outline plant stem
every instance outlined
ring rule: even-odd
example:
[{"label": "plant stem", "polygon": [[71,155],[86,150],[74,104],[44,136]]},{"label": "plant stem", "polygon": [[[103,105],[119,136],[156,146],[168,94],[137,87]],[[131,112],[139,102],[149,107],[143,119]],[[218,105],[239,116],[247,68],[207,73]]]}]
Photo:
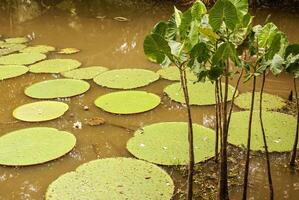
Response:
[{"label": "plant stem", "polygon": [[219,94],[218,87],[218,80],[216,80],[215,85],[215,103],[216,101],[215,108],[215,112],[216,120],[215,118],[216,123],[215,130],[215,139],[216,137],[215,142],[215,162],[218,162],[218,154],[219,138],[219,105],[218,105],[219,103],[218,98]]},{"label": "plant stem", "polygon": [[259,115],[261,128],[263,137],[265,152],[267,164],[268,181],[270,193],[270,200],[273,200],[274,198],[274,192],[272,180],[271,169],[269,154],[268,150],[267,141],[266,137],[265,132],[262,115],[262,109],[263,95],[265,83],[266,77],[265,71],[264,70],[262,80],[262,84],[260,94],[260,98]]},{"label": "plant stem", "polygon": [[[228,200],[229,198],[228,189],[228,185],[227,162],[227,137],[228,133],[227,128],[227,108],[228,88],[228,78],[229,72],[228,74],[229,68],[229,61],[227,61],[227,65],[226,63],[224,74],[225,74],[225,85],[224,92],[223,107],[223,111],[222,115],[223,119],[223,137],[221,145],[221,153],[220,172],[220,184],[219,199],[224,200]],[[220,91],[221,93],[223,92],[221,91]]]},{"label": "plant stem", "polygon": [[243,71],[245,70],[242,69],[238,78],[236,86],[232,97],[231,104],[228,116],[227,125],[227,130],[229,130],[229,127],[232,113],[234,105],[235,98],[237,94],[238,89],[240,84],[240,81],[243,75]]},{"label": "plant stem", "polygon": [[296,101],[297,115],[297,121],[296,132],[293,148],[291,157],[290,162],[290,166],[295,166],[295,162],[296,158],[297,147],[299,135],[299,104],[297,88],[296,84],[296,80],[295,78],[293,79],[295,94]]},{"label": "plant stem", "polygon": [[247,198],[248,179],[249,170],[250,158],[250,154],[251,138],[252,120],[253,116],[254,102],[255,97],[256,81],[256,76],[253,76],[253,85],[251,101],[251,105],[249,117],[248,137],[247,140],[247,153],[246,158],[245,171],[244,176],[243,191],[243,195],[242,200],[246,200]]},{"label": "plant stem", "polygon": [[194,156],[193,139],[193,135],[192,118],[190,106],[189,101],[188,87],[187,84],[186,73],[185,69],[180,68],[180,74],[181,82],[184,94],[185,101],[187,110],[188,118],[188,131],[189,151],[189,159],[188,172],[187,191],[187,200],[192,200],[193,194],[193,183],[194,163]]}]

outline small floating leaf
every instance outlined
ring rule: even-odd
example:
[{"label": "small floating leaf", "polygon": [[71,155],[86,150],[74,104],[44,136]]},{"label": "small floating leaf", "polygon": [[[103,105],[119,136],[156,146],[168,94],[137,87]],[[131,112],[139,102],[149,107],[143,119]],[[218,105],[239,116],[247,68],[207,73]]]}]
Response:
[{"label": "small floating leaf", "polygon": [[[263,103],[262,105],[264,110],[277,110],[282,108],[287,105],[286,104],[285,100],[278,96],[266,93],[263,93]],[[234,102],[239,108],[246,109],[250,109],[251,103],[251,96],[252,94],[248,92],[241,94],[236,98]],[[256,92],[255,95],[255,102],[254,109],[257,110],[259,109],[260,99],[260,92]]]},{"label": "small floating leaf", "polygon": [[114,17],[113,19],[120,22],[126,22],[130,20],[124,17]]},{"label": "small floating leaf", "polygon": [[15,53],[17,54],[12,54],[0,57],[0,64],[7,65],[27,65],[32,64],[41,60],[45,59],[46,57],[46,55],[38,53]]},{"label": "small floating leaf", "polygon": [[[168,165],[187,165],[189,161],[188,144],[188,128],[187,123],[183,122],[166,122],[162,123],[158,123],[143,127],[141,130],[137,130],[132,138],[128,141],[127,145],[127,149],[135,156],[140,159],[146,160],[157,164]],[[206,160],[214,156],[215,132],[212,130],[196,124],[193,124],[194,138],[194,146],[195,162],[201,162]]]},{"label": "small floating leaf", "polygon": [[19,52],[30,53],[47,53],[51,51],[54,51],[55,49],[56,48],[51,46],[45,45],[34,45],[36,46],[31,46],[24,49]]},{"label": "small floating leaf", "polygon": [[[263,119],[264,125],[267,141],[268,148],[270,152],[282,152],[291,151],[293,146],[295,136],[296,124],[296,120],[293,116],[277,112],[263,111]],[[232,114],[229,130],[228,142],[239,147],[243,147],[247,145],[248,127],[248,123],[249,111],[245,111],[243,112],[237,112]],[[258,111],[254,111],[253,116],[252,130],[251,143],[251,150],[258,151],[264,151],[264,145],[263,138],[261,130]]]},{"label": "small floating leaf", "polygon": [[119,92],[115,92],[111,93],[98,97],[95,101],[95,105],[100,108],[108,112],[118,114],[131,114],[144,112],[152,109],[156,107],[160,104],[160,97],[154,94],[145,92],[143,91],[123,91]]},{"label": "small floating leaf", "polygon": [[25,94],[30,97],[40,99],[45,99],[60,98],[76,96],[85,92],[90,88],[90,85],[86,81],[70,79],[57,79],[53,80],[49,80],[36,83],[30,86],[25,89]]},{"label": "small floating leaf", "polygon": [[63,54],[74,54],[80,52],[80,50],[75,48],[64,48],[60,50],[56,53]]},{"label": "small floating leaf", "polygon": [[64,77],[78,79],[86,79],[84,80],[92,79],[98,75],[108,70],[107,68],[99,66],[91,66],[93,67],[88,67],[77,69],[70,71],[60,73],[64,76]]},{"label": "small floating leaf", "polygon": [[0,165],[17,166],[23,166],[39,164],[47,162],[58,158],[64,155],[70,151],[74,147],[76,142],[76,138],[71,134],[67,132],[61,131],[54,128],[42,127],[37,127],[33,128],[29,128],[17,130],[4,135],[0,137],[0,147],[1,151],[0,156]]},{"label": "small floating leaf", "polygon": [[[190,105],[214,105],[215,103],[215,93],[214,84],[207,82],[202,83],[202,82],[195,83],[189,82],[188,84],[188,88],[190,101]],[[185,103],[183,92],[182,88],[180,83],[175,83],[168,86],[164,89],[164,91],[169,97],[171,99],[177,102],[184,103]],[[234,91],[233,87],[229,85],[228,92],[228,101],[230,101],[232,97]],[[224,84],[223,87],[224,89]]]},{"label": "small floating leaf", "polygon": [[15,38],[9,38],[5,39],[6,44],[7,43],[18,44],[26,43],[30,40],[26,37],[17,37]]},{"label": "small floating leaf", "polygon": [[58,73],[73,70],[71,69],[75,69],[81,66],[81,64],[79,61],[72,59],[49,59],[35,64],[30,66],[29,65],[30,71],[30,72],[35,73]]},{"label": "small floating leaf", "polygon": [[94,200],[126,200],[169,200],[172,198],[174,190],[174,184],[171,178],[164,170],[153,164],[140,160],[128,158],[107,158],[105,159],[100,159],[88,162],[78,167],[76,171],[67,173],[61,176],[49,185],[45,197],[46,200]]},{"label": "small floating leaf", "polygon": [[5,66],[0,66],[0,80],[8,79],[11,78],[15,77],[20,76],[28,72],[29,69],[25,66],[19,65],[3,65]]},{"label": "small floating leaf", "polygon": [[[174,66],[170,66],[172,67],[166,67],[161,69],[157,71],[157,75],[158,73],[162,78],[173,81],[180,81],[180,73],[178,68]],[[197,78],[192,71],[188,70],[186,71],[187,79],[191,81],[196,81],[197,79]]]},{"label": "small floating leaf", "polygon": [[30,103],[20,106],[13,111],[13,116],[17,119],[22,120],[20,121],[35,122],[46,121],[50,120],[55,119],[61,116],[68,110],[69,106],[66,104],[62,102],[50,101],[40,101],[38,102]]},{"label": "small floating leaf", "polygon": [[105,87],[117,89],[131,89],[145,86],[159,79],[159,75],[151,71],[143,69],[118,69],[114,70],[111,70],[101,74],[95,77],[94,80],[98,85]]}]

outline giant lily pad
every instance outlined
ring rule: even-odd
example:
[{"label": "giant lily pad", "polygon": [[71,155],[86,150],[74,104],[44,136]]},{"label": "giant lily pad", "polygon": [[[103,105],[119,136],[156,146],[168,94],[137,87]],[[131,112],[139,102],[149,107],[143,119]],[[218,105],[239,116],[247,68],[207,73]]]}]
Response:
[{"label": "giant lily pad", "polygon": [[25,65],[32,64],[41,60],[45,59],[46,57],[46,55],[38,53],[15,53],[17,54],[12,54],[0,57],[0,64],[9,65]]},{"label": "giant lily pad", "polygon": [[27,45],[19,44],[11,44],[7,45],[7,46],[3,44],[4,47],[2,48],[0,48],[0,56],[2,56],[10,54],[21,50],[27,47],[25,46]]},{"label": "giant lily pad", "polygon": [[119,92],[115,92],[104,95],[97,98],[95,102],[95,105],[104,110],[111,113],[120,114],[131,114],[144,112],[152,109],[156,107],[160,104],[160,97],[154,94],[145,92],[143,91],[123,91]]},{"label": "giant lily pad", "polygon": [[91,66],[93,67],[88,67],[77,69],[70,71],[60,73],[64,76],[64,77],[78,79],[92,79],[98,75],[108,70],[107,68],[99,66]]},{"label": "giant lily pad", "polygon": [[[275,112],[263,111],[263,119],[265,131],[267,139],[268,148],[270,152],[280,152],[291,151],[294,142],[296,126],[296,120],[293,116],[281,113]],[[246,146],[247,144],[248,125],[249,111],[243,112],[237,112],[232,114],[229,130],[229,134],[228,139],[229,143],[242,147]],[[264,146],[262,134],[259,119],[259,112],[255,111],[253,114],[252,132],[251,143],[251,150],[258,151],[264,151]]]},{"label": "giant lily pad", "polygon": [[63,54],[74,54],[80,52],[80,50],[76,48],[64,48],[62,49],[56,53]]},{"label": "giant lily pad", "polygon": [[25,94],[30,97],[34,98],[43,99],[47,99],[56,98],[63,97],[61,98],[75,96],[81,94],[82,94],[87,91],[90,87],[89,83],[86,82],[86,81],[70,79],[56,79],[54,80],[48,80],[36,83],[30,86],[25,89]]},{"label": "giant lily pad", "polygon": [[49,185],[45,197],[46,200],[99,200],[126,200],[171,200],[174,190],[174,184],[171,178],[164,170],[153,164],[139,160],[128,158],[107,158],[92,161],[79,166],[76,171],[67,173],[61,176]]},{"label": "giant lily pad", "polygon": [[20,121],[35,122],[46,121],[50,120],[55,119],[63,115],[68,109],[68,105],[62,102],[50,101],[38,101],[40,102],[36,102],[23,105],[17,108],[13,111],[13,116],[17,119],[22,120]]},{"label": "giant lily pad", "polygon": [[0,137],[0,147],[1,151],[0,156],[0,165],[17,166],[24,166],[44,163],[48,161],[56,159],[64,155],[70,151],[74,147],[76,142],[76,138],[71,134],[67,132],[61,131],[54,128],[42,127],[37,127],[31,128],[22,129],[15,131],[11,132]]},{"label": "giant lily pad", "polygon": [[[281,97],[274,95],[272,95],[267,93],[263,93],[263,101],[262,108],[265,110],[277,110],[283,108],[285,105],[286,107],[286,102]],[[246,93],[241,94],[235,99],[234,103],[240,108],[249,110],[251,106],[251,98],[252,94],[250,92],[246,92]],[[259,109],[260,101],[260,92],[256,92],[255,95],[255,102],[254,109],[257,110]]]},{"label": "giant lily pad", "polygon": [[19,44],[25,43],[29,41],[30,40],[26,37],[17,37],[13,38],[9,38],[5,39],[5,41],[6,43]]},{"label": "giant lily pad", "polygon": [[[187,165],[189,161],[188,144],[188,128],[187,123],[183,122],[165,122],[163,123],[158,123],[143,127],[142,129],[136,131],[133,137],[128,141],[127,145],[127,149],[135,156],[140,159],[159,164],[166,165]],[[204,161],[214,156],[215,132],[212,130],[196,124],[193,124],[194,138],[194,145],[195,163],[199,162]]]},{"label": "giant lily pad", "polygon": [[35,64],[30,66],[29,65],[30,71],[30,72],[35,73],[58,73],[66,71],[71,71],[69,70],[75,69],[81,66],[81,64],[79,61],[71,59],[49,59]]},{"label": "giant lily pad", "polygon": [[[172,67],[166,67],[161,69],[157,71],[157,75],[158,73],[162,78],[173,81],[180,81],[180,72],[178,68],[174,66],[170,66]],[[195,81],[197,80],[197,78],[192,71],[191,71],[187,69],[186,73],[187,77],[188,80]]]},{"label": "giant lily pad", "polygon": [[55,49],[56,48],[51,46],[45,45],[38,45],[34,46],[31,46],[26,48],[22,50],[21,51],[21,52],[28,53],[47,53],[51,51],[54,51]]},{"label": "giant lily pad", "polygon": [[8,79],[11,78],[15,77],[20,76],[28,72],[29,69],[25,66],[19,65],[3,65],[5,66],[0,66],[0,80]]},{"label": "giant lily pad", "polygon": [[99,75],[94,78],[94,80],[98,85],[110,88],[119,89],[131,89],[145,86],[159,79],[159,75],[151,71],[143,69],[118,69],[114,70],[108,71]]},{"label": "giant lily pad", "polygon": [[[202,83],[202,82],[195,83],[189,82],[188,85],[189,97],[190,101],[190,105],[211,105],[215,104],[215,93],[214,84],[207,82]],[[184,103],[185,103],[183,91],[180,83],[175,83],[168,86],[164,89],[164,91],[170,98],[171,99],[177,102]],[[229,85],[228,92],[228,101],[230,101],[232,97],[234,91],[233,87]],[[224,84],[223,87],[224,89]]]}]

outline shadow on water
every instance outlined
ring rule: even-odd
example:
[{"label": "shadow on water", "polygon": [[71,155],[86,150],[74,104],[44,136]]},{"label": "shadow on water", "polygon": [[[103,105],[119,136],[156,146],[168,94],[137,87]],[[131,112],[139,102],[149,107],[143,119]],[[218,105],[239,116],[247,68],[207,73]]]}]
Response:
[{"label": "shadow on water", "polygon": [[[133,1],[111,0],[91,0],[87,1],[79,0],[66,0],[20,1],[14,0],[12,1],[1,1],[0,20],[0,34],[9,37],[13,36],[34,35],[36,39],[31,43],[52,45],[58,48],[69,47],[81,48],[82,52],[67,57],[77,59],[82,62],[83,66],[100,65],[110,68],[143,68],[155,71],[160,67],[145,60],[143,52],[143,41],[145,36],[154,24],[160,20],[168,18],[172,12],[172,2],[164,1],[137,0]],[[136,115],[120,116],[106,113],[94,106],[93,102],[96,97],[115,90],[99,87],[90,81],[91,90],[84,95],[66,99],[71,109],[62,117],[52,121],[34,124],[22,122],[16,122],[11,115],[13,109],[22,104],[35,101],[23,95],[24,88],[33,83],[47,79],[55,79],[59,75],[27,74],[20,77],[0,82],[0,92],[2,96],[0,100],[0,135],[21,128],[35,126],[45,126],[54,127],[72,132],[77,138],[77,144],[74,150],[62,158],[40,165],[21,168],[0,167],[0,199],[42,199],[48,184],[64,173],[75,169],[78,165],[97,158],[114,157],[119,156],[132,157],[126,149],[126,142],[134,134],[127,129],[135,130],[141,126],[163,121],[185,121],[186,114],[182,106],[169,100],[163,93],[163,88],[172,82],[160,80],[148,86],[139,89],[155,93],[162,96],[162,104],[152,111]],[[270,157],[273,162],[273,176],[277,199],[298,199],[299,193],[299,178],[298,171],[291,171],[285,166],[288,154],[274,154]],[[258,23],[262,23],[268,14],[273,14],[271,18],[288,36],[291,42],[299,42],[299,36],[298,15],[276,10],[259,10],[254,13]],[[267,199],[267,185],[265,169],[265,160],[261,154],[257,153],[252,158],[250,192],[251,199]],[[196,186],[199,192],[198,199],[202,196],[209,200],[215,198],[215,189],[217,181],[216,167],[212,160],[197,166],[198,170]],[[232,199],[240,199],[241,189],[239,185],[243,169],[243,153],[240,149],[231,147],[230,151],[232,156],[230,162],[232,170]],[[286,99],[292,87],[290,78],[285,74],[278,77],[269,77],[266,86],[266,92],[278,95]],[[214,108],[212,106],[198,107],[193,106],[194,122],[213,127]],[[177,194],[175,199],[180,199],[180,189],[184,190],[184,169],[166,168],[173,176],[177,185]],[[108,122],[100,126],[90,126],[85,123],[93,117],[102,117]],[[244,92],[250,89],[251,83],[241,84],[240,91]],[[78,121],[83,123],[82,129],[74,129],[72,124]],[[123,17],[128,20],[122,23],[114,18]],[[50,58],[66,57],[59,55],[49,55]],[[91,110],[85,111],[84,106],[88,106]]]}]

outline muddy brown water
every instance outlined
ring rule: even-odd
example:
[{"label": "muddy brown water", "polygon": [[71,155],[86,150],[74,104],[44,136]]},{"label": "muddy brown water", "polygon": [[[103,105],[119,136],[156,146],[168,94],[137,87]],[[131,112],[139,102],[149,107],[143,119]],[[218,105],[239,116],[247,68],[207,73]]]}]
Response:
[{"label": "muddy brown water", "polygon": [[[40,74],[29,74],[0,82],[0,136],[10,131],[27,127],[40,126],[48,126],[71,132],[77,137],[77,145],[70,153],[56,160],[44,164],[18,168],[0,166],[0,200],[15,200],[36,200],[43,199],[48,185],[59,176],[74,169],[81,164],[98,158],[115,157],[133,157],[126,149],[126,142],[134,133],[127,129],[136,129],[142,126],[164,121],[186,121],[186,114],[182,106],[171,101],[163,95],[163,88],[172,82],[161,79],[148,86],[138,89],[152,92],[162,96],[162,103],[152,111],[140,114],[124,116],[109,114],[95,107],[93,101],[99,96],[116,90],[99,87],[90,80],[91,89],[83,95],[64,100],[70,105],[69,111],[59,119],[41,123],[28,123],[16,121],[12,116],[13,109],[20,105],[36,101],[23,94],[24,88],[36,82],[59,77],[58,75]],[[67,47],[75,47],[82,50],[79,54],[65,56],[53,54],[49,57],[64,58],[75,58],[82,62],[83,66],[100,65],[111,69],[120,68],[143,68],[155,71],[159,69],[157,65],[147,61],[144,55],[142,46],[144,37],[157,21],[168,18],[172,11],[172,6],[167,4],[142,7],[137,9],[131,8],[122,9],[121,7],[114,9],[102,6],[99,10],[92,6],[86,8],[82,4],[78,9],[79,16],[56,9],[51,9],[35,19],[19,24],[10,25],[9,14],[0,10],[0,33],[6,36],[20,36],[35,33],[36,38],[31,44],[45,44],[52,45],[58,48]],[[299,178],[298,171],[293,172],[286,167],[284,163],[287,159],[287,154],[273,156],[273,176],[276,195],[276,199],[290,199],[295,200],[299,199]],[[256,20],[261,23],[271,13],[271,18],[288,36],[291,42],[299,42],[299,28],[298,23],[299,15],[277,10],[273,11],[264,10],[255,12]],[[255,156],[251,162],[250,199],[268,199],[267,185],[264,161],[261,157]],[[292,80],[287,74],[279,77],[269,77],[266,84],[266,92],[274,94],[287,98],[292,86]],[[193,106],[192,109],[195,122],[212,127],[210,120],[214,114],[214,106],[200,107]],[[86,121],[93,117],[103,117],[107,123],[101,126],[92,126],[86,125]],[[233,187],[231,193],[233,199],[241,199],[241,187]],[[247,83],[240,86],[240,91],[244,92],[250,90],[251,84]],[[112,18],[120,16],[128,18],[129,22],[118,22]],[[72,124],[78,121],[83,123],[82,129],[74,129]],[[85,111],[83,106],[88,106],[91,110]]]}]

